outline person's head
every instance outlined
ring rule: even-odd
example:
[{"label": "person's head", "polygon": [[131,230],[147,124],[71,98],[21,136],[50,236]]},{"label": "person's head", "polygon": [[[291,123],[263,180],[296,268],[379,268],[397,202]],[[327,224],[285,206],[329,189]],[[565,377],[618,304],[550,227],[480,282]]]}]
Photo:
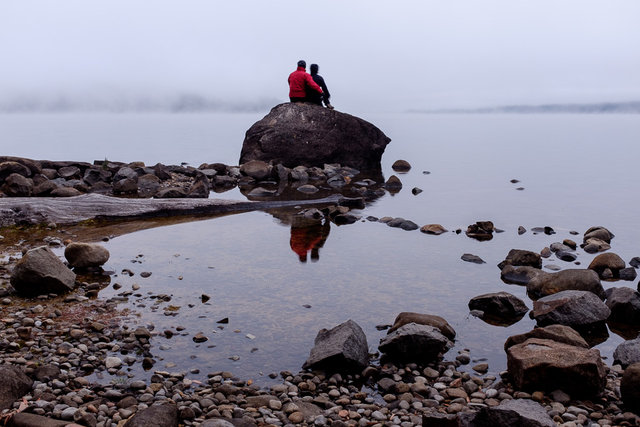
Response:
[{"label": "person's head", "polygon": [[313,75],[318,73],[319,68],[317,64],[311,64],[310,69],[310,73]]},{"label": "person's head", "polygon": [[306,62],[303,60],[299,60],[297,64],[298,67],[306,68]]}]

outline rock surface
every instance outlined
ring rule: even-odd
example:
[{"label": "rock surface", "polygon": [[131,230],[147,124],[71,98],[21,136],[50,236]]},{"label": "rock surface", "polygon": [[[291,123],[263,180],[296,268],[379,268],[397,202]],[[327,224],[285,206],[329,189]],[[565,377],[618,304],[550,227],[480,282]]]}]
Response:
[{"label": "rock surface", "polygon": [[178,426],[178,409],[176,404],[165,403],[161,405],[155,405],[138,412],[124,424],[124,427],[148,427],[152,426],[157,427],[174,427]]},{"label": "rock surface", "polygon": [[614,363],[618,363],[624,368],[636,363],[640,363],[640,338],[625,341],[616,347],[613,355],[614,359]]},{"label": "rock surface", "polygon": [[498,292],[496,293],[490,293],[477,296],[471,299],[468,304],[470,310],[478,310],[483,311],[484,315],[506,319],[522,317],[529,309],[522,300],[511,294],[506,292]]},{"label": "rock surface", "polygon": [[475,417],[473,423],[474,427],[510,427],[514,426],[539,427],[555,427],[556,424],[543,407],[539,403],[526,399],[514,399],[501,402],[498,406],[482,408]]},{"label": "rock surface", "polygon": [[451,340],[455,340],[456,333],[452,326],[443,318],[437,315],[408,312],[401,312],[396,318],[392,326],[388,332],[389,334],[404,325],[411,323],[415,323],[421,325],[426,325],[433,326],[439,329],[441,333]]},{"label": "rock surface", "polygon": [[574,327],[586,327],[600,322],[604,322],[609,316],[611,312],[604,302],[591,292],[571,290],[569,291],[562,291],[555,294],[544,297],[534,302],[532,316],[540,326],[545,326],[553,324],[560,324]]},{"label": "rock surface", "polygon": [[99,244],[91,243],[71,242],[65,249],[64,256],[72,267],[80,269],[94,267],[99,267],[103,265],[108,261],[110,254],[108,250]]},{"label": "rock surface", "polygon": [[12,285],[18,294],[26,296],[34,296],[51,293],[60,294],[70,291],[74,288],[76,276],[47,246],[42,246],[28,251],[16,265],[12,273],[10,281]]},{"label": "rock surface", "polygon": [[609,318],[610,321],[631,325],[640,325],[640,293],[632,288],[624,287],[608,288],[606,292],[607,296],[606,305],[611,311]]},{"label": "rock surface", "polygon": [[549,340],[535,338],[531,338],[524,342],[512,346],[507,349],[507,357],[508,371],[516,387],[525,391],[562,389],[571,395],[588,396],[594,396],[602,392],[605,384],[606,371],[598,349],[586,349]]},{"label": "rock surface", "polygon": [[623,402],[628,409],[636,413],[640,413],[640,363],[635,363],[625,369],[620,386],[620,390]]},{"label": "rock surface", "polygon": [[33,382],[19,367],[2,365],[0,368],[0,411],[11,407],[12,403],[27,393],[31,388]]},{"label": "rock surface", "polygon": [[359,118],[340,112],[305,103],[284,103],[273,108],[268,115],[256,123],[247,131],[243,144],[240,159],[240,164],[253,160],[272,161],[291,168],[301,165],[322,167],[326,163],[337,163],[363,170],[379,170],[381,157],[390,139],[375,126]]},{"label": "rock surface", "polygon": [[303,369],[323,369],[329,371],[345,372],[357,370],[362,370],[368,363],[368,346],[366,337],[360,326],[352,320],[347,321],[329,330],[325,329],[320,330],[317,335],[309,357],[303,365]]},{"label": "rock surface", "polygon": [[441,333],[439,329],[433,326],[410,323],[402,326],[390,333],[380,341],[379,349],[382,353],[395,360],[404,360],[414,362],[427,362],[437,360],[452,344],[450,340]]},{"label": "rock surface", "polygon": [[568,269],[553,273],[541,272],[541,274],[537,274],[530,279],[527,285],[527,292],[533,298],[538,298],[556,293],[561,291],[574,290],[588,291],[593,293],[604,300],[605,296],[604,290],[597,274],[595,271],[586,269]]},{"label": "rock surface", "polygon": [[515,335],[508,338],[504,345],[505,350],[514,345],[519,344],[531,338],[537,338],[550,340],[574,346],[585,348],[589,348],[589,346],[579,333],[569,326],[556,324],[543,327],[539,327],[523,334]]},{"label": "rock surface", "polygon": [[502,270],[506,265],[519,266],[527,266],[536,268],[540,269],[542,266],[542,260],[540,254],[531,251],[518,249],[511,249],[508,254],[504,261],[497,265]]}]

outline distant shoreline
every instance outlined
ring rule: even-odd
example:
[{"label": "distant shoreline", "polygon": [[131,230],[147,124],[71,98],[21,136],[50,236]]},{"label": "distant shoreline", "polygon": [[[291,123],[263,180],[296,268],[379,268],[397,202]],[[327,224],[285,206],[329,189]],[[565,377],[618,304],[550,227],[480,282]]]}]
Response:
[{"label": "distant shoreline", "polygon": [[640,114],[640,101],[635,101],[631,102],[609,102],[586,104],[553,104],[531,105],[514,105],[493,107],[471,108],[439,109],[413,109],[406,112],[411,113],[434,114],[479,114],[498,113],[521,114],[541,113],[544,114]]}]

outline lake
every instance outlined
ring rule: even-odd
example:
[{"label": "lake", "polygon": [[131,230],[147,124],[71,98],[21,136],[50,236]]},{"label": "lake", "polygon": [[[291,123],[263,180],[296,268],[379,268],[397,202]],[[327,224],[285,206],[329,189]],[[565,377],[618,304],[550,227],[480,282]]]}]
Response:
[{"label": "lake", "polygon": [[[309,353],[318,330],[353,319],[364,329],[372,353],[385,333],[375,326],[392,323],[396,315],[405,310],[444,316],[457,332],[456,345],[446,357],[451,360],[459,349],[469,348],[473,360],[488,360],[491,373],[497,373],[507,367],[503,345],[506,337],[532,329],[535,323],[528,315],[511,327],[494,326],[470,315],[467,303],[473,296],[505,290],[523,299],[529,308],[533,306],[523,287],[503,284],[497,265],[513,247],[539,252],[544,247],[569,237],[581,244],[583,231],[594,225],[605,226],[615,234],[611,250],[627,261],[640,254],[640,229],[637,225],[640,203],[636,192],[640,176],[637,160],[640,156],[640,121],[638,115],[463,115],[389,114],[360,116],[381,128],[392,140],[383,157],[383,174],[390,177],[393,160],[406,159],[414,166],[407,174],[397,174],[405,186],[399,194],[387,194],[356,213],[364,218],[359,223],[322,229],[323,246],[303,263],[292,249],[288,212],[252,212],[139,231],[114,238],[104,244],[112,254],[105,268],[117,272],[110,282],[121,284],[123,289],[105,288],[99,298],[110,298],[138,284],[141,288],[120,305],[139,312],[126,320],[130,327],[153,324],[156,331],[172,330],[176,334],[170,339],[161,335],[151,339],[157,369],[176,370],[200,369],[193,379],[212,371],[228,370],[243,378],[267,384],[269,372],[298,371]],[[63,114],[55,115],[0,115],[0,153],[39,159],[92,161],[97,160],[161,162],[168,164],[237,163],[245,130],[265,114]],[[484,243],[453,232],[434,237],[415,231],[408,232],[364,219],[368,216],[404,217],[420,224],[439,223],[452,232],[480,220],[490,220],[503,231]],[[610,331],[610,338],[597,346],[611,364],[613,350],[624,339]],[[459,259],[464,252],[480,256],[486,264],[472,264]],[[566,268],[581,268],[553,257],[542,262]],[[578,260],[584,269],[594,257],[578,249]],[[245,199],[237,189],[211,197]],[[551,226],[557,234],[533,233],[531,227]],[[603,286],[638,286],[636,282],[603,282]],[[210,339],[197,345],[191,339],[199,331]],[[171,302],[152,299],[150,295],[171,294]],[[529,231],[518,236],[517,226],[523,226]],[[410,192],[414,186],[424,191],[416,196]],[[124,268],[133,271],[133,277],[120,273]],[[153,273],[146,279],[139,275],[144,271]],[[211,297],[205,304],[201,299],[202,293]]]}]

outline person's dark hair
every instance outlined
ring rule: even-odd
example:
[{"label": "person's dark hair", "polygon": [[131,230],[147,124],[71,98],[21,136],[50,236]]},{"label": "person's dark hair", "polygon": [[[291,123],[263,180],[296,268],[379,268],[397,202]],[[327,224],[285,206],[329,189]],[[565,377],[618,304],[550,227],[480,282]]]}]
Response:
[{"label": "person's dark hair", "polygon": [[311,64],[310,67],[310,73],[313,75],[318,73],[319,68],[317,64]]},{"label": "person's dark hair", "polygon": [[306,62],[303,60],[299,60],[297,64],[298,67],[301,67],[306,68]]}]

